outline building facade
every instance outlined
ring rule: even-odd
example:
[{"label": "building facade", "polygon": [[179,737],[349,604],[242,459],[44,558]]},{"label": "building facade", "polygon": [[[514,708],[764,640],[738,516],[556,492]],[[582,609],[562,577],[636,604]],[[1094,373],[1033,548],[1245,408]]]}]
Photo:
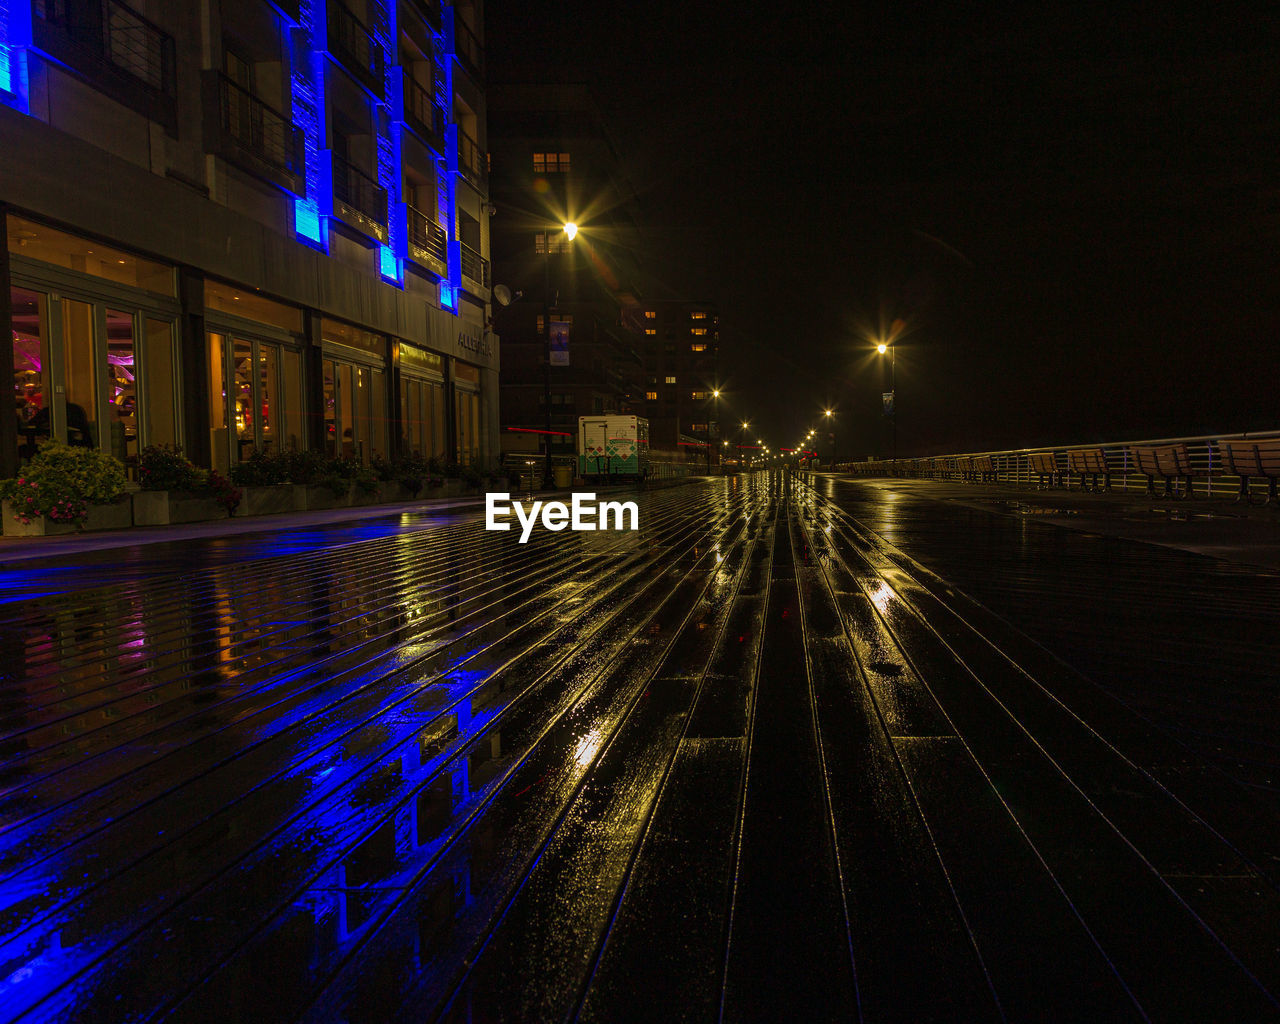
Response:
[{"label": "building facade", "polygon": [[718,461],[719,454],[714,447],[731,432],[721,429],[719,400],[716,395],[721,386],[719,363],[719,319],[715,305],[705,301],[663,300],[645,303],[643,310],[645,385],[644,415],[649,419],[652,444],[664,447],[712,448],[713,460]]},{"label": "building facade", "polygon": [[498,344],[489,327],[490,287],[483,24],[479,3],[444,6],[436,0],[130,0],[4,0],[0,5],[0,192],[7,244],[0,258],[0,358],[13,362],[15,387],[0,402],[0,475],[9,476],[44,435],[84,441],[133,461],[146,444],[181,444],[195,463],[225,470],[256,450],[312,449],[363,460],[410,451],[466,464],[490,462],[497,454]]},{"label": "building facade", "polygon": [[[549,436],[553,456],[574,453],[578,416],[605,413],[642,413],[643,334],[640,326],[636,252],[639,236],[637,204],[600,115],[586,86],[571,84],[494,84],[489,91],[492,194],[496,212],[492,227],[494,278],[516,297],[508,306],[495,309],[495,321],[503,343],[501,382],[502,447],[507,454],[544,452]],[[579,231],[570,239],[562,226],[574,221]]]}]

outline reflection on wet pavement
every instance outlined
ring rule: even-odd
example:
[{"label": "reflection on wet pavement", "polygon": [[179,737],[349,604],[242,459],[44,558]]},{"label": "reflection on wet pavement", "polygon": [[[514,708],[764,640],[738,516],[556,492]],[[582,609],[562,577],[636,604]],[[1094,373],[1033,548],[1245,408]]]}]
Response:
[{"label": "reflection on wet pavement", "polygon": [[[1275,623],[1274,579],[1220,575],[1212,563],[1067,533],[1050,525],[847,485],[759,474],[642,494],[639,534],[487,534],[478,515],[405,516],[20,565],[7,574],[0,624],[0,1019],[11,1020],[782,1019],[1177,1019],[1264,1019],[1275,1012],[1280,958],[1258,921],[1280,921],[1278,827],[1260,724],[1219,709],[1217,728],[1255,767],[1230,773],[1180,717],[1198,700],[1192,670],[1135,673],[1131,641],[1096,629],[1093,610],[1162,579],[1197,593],[1200,613],[1229,619],[1246,585],[1255,626]],[[1263,711],[1251,676],[1275,650],[1259,644],[1244,652],[1212,652],[1239,715]],[[1128,610],[1132,620],[1178,621],[1173,603],[1154,597]],[[1108,589],[1089,584],[1101,560],[1116,577]]]}]

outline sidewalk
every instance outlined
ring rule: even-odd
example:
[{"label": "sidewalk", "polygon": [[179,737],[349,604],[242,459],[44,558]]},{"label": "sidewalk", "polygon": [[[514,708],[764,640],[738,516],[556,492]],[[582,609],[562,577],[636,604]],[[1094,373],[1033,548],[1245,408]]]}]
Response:
[{"label": "sidewalk", "polygon": [[[262,533],[294,531],[393,516],[430,516],[457,511],[484,509],[485,494],[451,498],[420,499],[406,502],[251,516],[235,516],[225,519],[167,526],[152,526],[45,537],[0,537],[0,566],[28,560],[58,558],[131,547]],[[519,491],[510,492],[523,500],[555,500],[576,491],[606,493],[634,489],[633,485],[615,484],[602,487],[580,486],[567,489],[529,492]]]},{"label": "sidewalk", "polygon": [[1280,506],[1236,504],[1229,498],[1151,496],[1140,491],[1115,489],[1105,492],[1085,492],[1063,488],[1046,489],[997,483],[819,475],[823,478],[889,491],[906,492],[920,497],[1056,525],[1077,531],[1167,546],[1239,563],[1280,570]]}]

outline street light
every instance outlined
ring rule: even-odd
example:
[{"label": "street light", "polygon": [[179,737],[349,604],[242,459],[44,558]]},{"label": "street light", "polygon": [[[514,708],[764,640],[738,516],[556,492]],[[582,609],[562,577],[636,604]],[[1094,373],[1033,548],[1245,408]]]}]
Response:
[{"label": "street light", "polygon": [[895,337],[891,334],[888,343],[882,341],[877,344],[876,350],[880,355],[889,354],[891,378],[890,389],[888,393],[889,403],[888,414],[891,422],[892,442],[892,457],[896,462],[897,454],[896,409],[896,350],[893,342]]},{"label": "street light", "polygon": [[[544,319],[545,341],[544,378],[545,433],[544,437],[545,453],[543,487],[548,489],[554,485],[551,448],[552,440],[551,364],[552,346],[551,298],[551,284],[550,265],[552,250],[552,233],[548,229],[545,233],[544,272]],[[566,222],[559,226],[570,242],[575,238],[578,228],[574,222]]]},{"label": "street light", "polygon": [[834,469],[837,461],[835,425],[833,421],[833,410],[829,408],[824,410],[824,416],[828,422],[827,425],[831,435],[832,449],[832,469]]},{"label": "street light", "polygon": [[709,417],[706,426],[706,441],[705,446],[707,466],[707,475],[711,476],[711,453],[712,447],[711,443],[713,436],[712,425],[718,421],[718,400],[720,396],[719,388],[711,390],[711,401],[712,407],[711,411],[714,417]]}]

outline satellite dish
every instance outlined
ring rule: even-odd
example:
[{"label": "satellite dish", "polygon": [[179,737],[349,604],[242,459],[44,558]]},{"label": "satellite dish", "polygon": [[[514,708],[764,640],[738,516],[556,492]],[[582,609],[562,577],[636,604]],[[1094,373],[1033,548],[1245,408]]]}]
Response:
[{"label": "satellite dish", "polygon": [[500,305],[504,307],[510,305],[514,298],[518,298],[522,293],[518,292],[513,294],[511,290],[507,285],[499,284],[494,286],[492,295],[495,301]]}]

